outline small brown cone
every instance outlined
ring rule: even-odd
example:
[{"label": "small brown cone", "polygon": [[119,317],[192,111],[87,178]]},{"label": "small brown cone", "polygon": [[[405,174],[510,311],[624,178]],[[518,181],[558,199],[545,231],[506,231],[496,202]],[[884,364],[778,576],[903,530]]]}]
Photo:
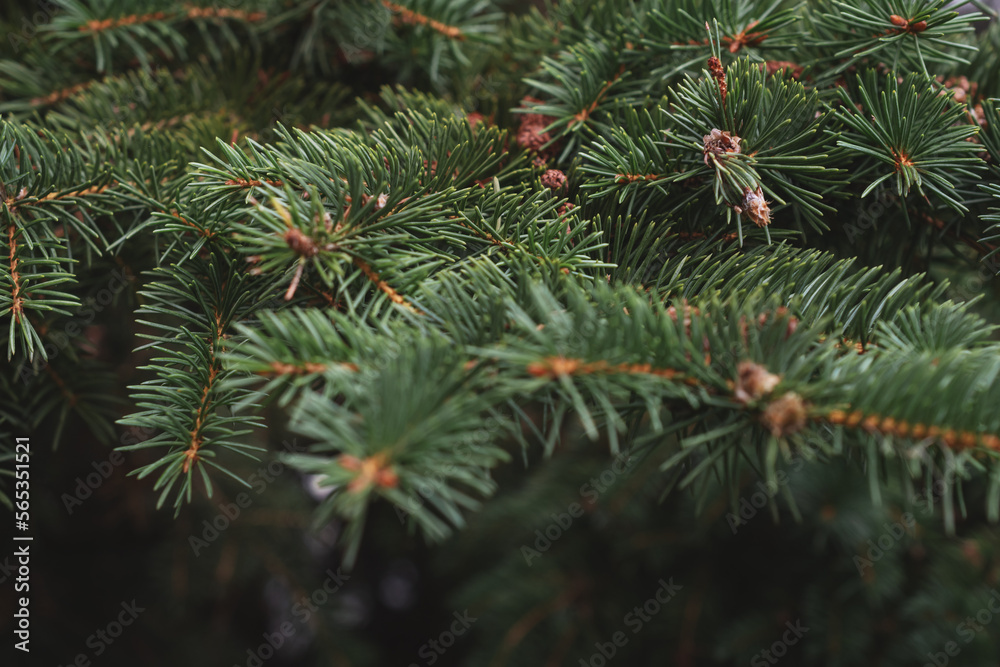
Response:
[{"label": "small brown cone", "polygon": [[713,129],[710,134],[703,137],[704,145],[703,151],[705,164],[712,167],[712,156],[719,156],[729,153],[740,153],[741,138],[728,132],[717,129]]},{"label": "small brown cone", "polygon": [[761,416],[761,421],[771,432],[776,437],[783,437],[801,430],[805,427],[807,419],[806,405],[801,396],[793,392],[787,392],[777,399],[770,403]]},{"label": "small brown cone", "polygon": [[769,206],[765,198],[761,187],[759,185],[756,191],[745,188],[744,197],[741,207],[742,212],[758,227],[765,227],[769,225],[770,221],[770,211]]},{"label": "small brown cone", "polygon": [[750,361],[742,361],[737,368],[738,377],[734,392],[734,398],[744,404],[758,400],[772,391],[780,382],[780,376],[771,373],[763,366]]}]

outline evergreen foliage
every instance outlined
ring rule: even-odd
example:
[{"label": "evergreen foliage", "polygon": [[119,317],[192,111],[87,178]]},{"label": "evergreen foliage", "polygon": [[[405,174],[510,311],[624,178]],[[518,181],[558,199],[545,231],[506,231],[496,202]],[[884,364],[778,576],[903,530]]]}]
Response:
[{"label": "evergreen foliage", "polygon": [[[623,615],[655,593],[658,577],[684,585],[644,632],[617,650],[621,664],[754,664],[796,618],[810,628],[788,663],[915,665],[956,639],[955,623],[983,607],[999,567],[995,522],[1000,518],[1000,311],[995,279],[1000,235],[1000,28],[994,16],[947,0],[829,0],[814,3],[696,0],[565,0],[530,9],[489,0],[347,0],[343,2],[51,0],[13,3],[0,18],[0,239],[0,501],[9,506],[12,435],[30,432],[62,448],[79,432],[126,453],[133,487],[182,521],[254,486],[253,465],[278,461],[325,493],[313,507],[304,492],[273,495],[315,530],[336,526],[341,563],[360,572],[381,553],[424,553],[436,604],[476,609],[475,639],[445,657],[454,664],[577,664],[623,627]],[[401,655],[339,623],[332,612],[315,625],[310,665],[415,662],[418,642]],[[571,502],[581,502],[583,517],[548,551],[535,538]],[[984,664],[1000,653],[993,626],[961,645],[963,664]],[[911,513],[919,518],[874,559],[868,545]],[[276,560],[306,573],[301,556],[257,556],[244,567],[273,573]],[[223,642],[205,665],[235,661],[244,652]],[[288,542],[234,531],[226,542]],[[283,452],[277,443],[292,436],[305,447]],[[746,504],[766,487],[766,506]]]}]

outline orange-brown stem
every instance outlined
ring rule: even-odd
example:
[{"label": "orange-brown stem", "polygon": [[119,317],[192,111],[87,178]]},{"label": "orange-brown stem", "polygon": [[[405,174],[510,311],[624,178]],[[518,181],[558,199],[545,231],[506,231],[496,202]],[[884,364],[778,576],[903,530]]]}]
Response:
[{"label": "orange-brown stem", "polygon": [[387,0],[383,0],[383,5],[396,14],[396,20],[400,23],[411,25],[426,26],[439,33],[451,39],[459,41],[466,41],[466,36],[457,26],[451,26],[421,14],[410,9]]},{"label": "orange-brown stem", "polygon": [[420,310],[416,308],[411,304],[400,294],[380,277],[368,264],[359,258],[355,258],[354,262],[371,281],[395,303],[403,306],[415,313],[420,314],[424,314]]},{"label": "orange-brown stem", "polygon": [[9,260],[9,265],[12,287],[12,293],[11,310],[15,323],[19,324],[23,313],[23,299],[20,295],[21,287],[18,269],[19,259],[17,255],[17,229],[15,224],[11,223],[8,228]]}]

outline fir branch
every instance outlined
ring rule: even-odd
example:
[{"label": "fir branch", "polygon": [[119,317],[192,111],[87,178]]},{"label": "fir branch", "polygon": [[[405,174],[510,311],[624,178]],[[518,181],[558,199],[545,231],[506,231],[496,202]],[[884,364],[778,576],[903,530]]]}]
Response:
[{"label": "fir branch", "polygon": [[[893,75],[887,75],[881,85],[875,72],[870,71],[858,77],[859,89],[863,112],[856,111],[852,100],[844,89],[838,89],[844,105],[838,112],[839,117],[851,130],[837,144],[865,158],[866,162],[862,172],[873,171],[880,175],[872,181],[862,194],[862,198],[888,179],[895,179],[897,194],[905,198],[913,186],[925,197],[924,188],[958,211],[966,211],[965,205],[954,195],[955,185],[952,173],[973,179],[977,178],[973,170],[983,169],[982,161],[973,154],[977,146],[965,140],[976,134],[978,127],[967,124],[963,107],[953,103],[950,95],[944,94],[922,75],[910,74],[900,84]],[[926,132],[931,123],[942,123],[944,129],[931,133]]]},{"label": "fir branch", "polygon": [[875,60],[886,63],[894,70],[903,65],[911,66],[928,75],[927,63],[938,64],[952,62],[969,63],[954,51],[975,51],[975,47],[949,39],[973,30],[972,23],[987,18],[977,13],[960,14],[953,9],[958,5],[952,0],[934,0],[930,2],[898,2],[894,0],[864,0],[853,4],[836,0],[825,0],[816,4],[812,14],[817,30],[827,38],[818,45],[833,52],[830,59],[843,59],[838,63],[831,63],[835,71],[842,71],[850,67]]},{"label": "fir branch", "polygon": [[378,274],[365,262],[358,258],[354,258],[354,263],[377,288],[388,296],[391,301],[396,304],[404,307],[417,314],[421,314],[420,310],[416,308],[386,282],[380,278]]},{"label": "fir branch", "polygon": [[[29,103],[31,107],[37,107],[50,106],[61,102],[89,88],[94,83],[90,82],[86,82],[73,85],[50,93],[41,97],[32,98]],[[9,105],[1,108],[12,109]]]},{"label": "fir branch", "polygon": [[638,91],[629,82],[629,73],[610,47],[601,43],[570,46],[559,58],[547,58],[542,61],[540,70],[545,78],[528,78],[524,80],[549,99],[531,104],[519,112],[543,115],[554,119],[542,130],[552,137],[545,147],[549,147],[561,140],[563,144],[558,160],[565,161],[581,143],[580,133],[591,136],[611,131],[614,126],[610,115],[612,109],[624,108],[638,103]]},{"label": "fir branch", "polygon": [[[488,438],[475,437],[481,430],[479,414],[490,404],[476,393],[456,392],[470,381],[448,346],[438,338],[404,350],[366,377],[352,391],[347,389],[343,405],[309,392],[301,399],[295,413],[295,430],[317,441],[308,455],[289,455],[285,460],[299,469],[321,475],[321,484],[338,488],[323,503],[319,516],[328,517],[334,514],[353,520],[345,536],[346,562],[354,563],[370,502],[381,496],[401,509],[429,538],[440,539],[465,523],[460,510],[476,509],[479,505],[473,496],[489,496],[496,487],[486,471],[509,457]],[[411,392],[416,382],[425,387],[419,394]]]},{"label": "fir branch", "polygon": [[230,372],[222,368],[219,356],[225,346],[225,339],[233,323],[260,304],[254,301],[270,290],[270,285],[236,271],[232,261],[219,252],[210,252],[208,260],[193,258],[169,272],[160,271],[161,279],[148,285],[142,292],[148,301],[141,311],[158,318],[150,322],[159,333],[148,336],[162,356],[153,359],[154,377],[134,388],[134,400],[141,411],[120,420],[120,424],[157,428],[161,432],[146,442],[121,449],[166,447],[169,451],[154,462],[133,471],[140,479],[159,471],[154,490],[160,491],[158,506],[176,489],[174,506],[178,513],[183,502],[190,501],[197,472],[211,495],[210,468],[234,477],[216,458],[221,449],[251,457],[261,449],[238,441],[258,423],[254,415],[225,415],[224,411],[242,400],[246,393],[224,382]]},{"label": "fir branch", "polygon": [[185,56],[187,40],[178,28],[189,22],[199,26],[198,34],[206,41],[207,51],[218,60],[221,54],[210,32],[204,29],[204,23],[215,25],[223,37],[232,44],[236,44],[235,36],[224,23],[228,21],[246,26],[249,36],[255,35],[252,27],[268,18],[266,11],[185,5],[179,9],[175,3],[158,0],[147,0],[129,5],[125,3],[90,0],[90,2],[72,2],[64,5],[64,10],[42,27],[53,52],[68,50],[77,40],[86,39],[92,41],[95,49],[95,65],[98,72],[112,71],[119,44],[125,44],[144,69],[150,66],[150,48],[157,50],[169,58]]},{"label": "fir branch", "polygon": [[702,50],[709,42],[705,32],[705,24],[716,19],[726,50],[732,54],[749,55],[755,60],[762,59],[760,54],[766,42],[766,49],[782,49],[792,46],[799,35],[787,29],[798,19],[796,9],[781,8],[782,2],[774,2],[762,7],[755,3],[734,3],[715,0],[683,0],[652,9],[640,22],[643,34],[640,43],[653,53],[681,50]]},{"label": "fir branch", "polygon": [[468,38],[459,27],[443,23],[401,5],[386,0],[382,0],[382,4],[387,8],[394,13],[394,21],[403,24],[422,26],[426,26],[448,38],[460,41],[464,41]]}]

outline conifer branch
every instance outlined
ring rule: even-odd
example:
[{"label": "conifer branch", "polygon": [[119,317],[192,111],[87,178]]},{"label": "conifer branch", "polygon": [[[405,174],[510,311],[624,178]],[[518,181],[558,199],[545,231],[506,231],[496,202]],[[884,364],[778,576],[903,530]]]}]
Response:
[{"label": "conifer branch", "polygon": [[80,83],[58,90],[52,92],[42,97],[38,97],[30,99],[30,105],[33,107],[48,106],[59,103],[70,98],[80,92],[86,90],[89,86],[93,85],[92,82]]},{"label": "conifer branch", "polygon": [[378,289],[387,295],[392,302],[402,306],[417,314],[422,313],[416,308],[386,282],[380,278],[378,274],[364,261],[356,257],[354,260],[355,265],[361,270],[370,281],[376,285]]},{"label": "conifer branch", "polygon": [[421,26],[426,26],[450,39],[461,41],[466,41],[466,36],[459,27],[446,24],[419,13],[404,6],[394,3],[389,0],[382,0],[383,5],[395,14],[394,20],[401,24],[405,24]]},{"label": "conifer branch", "polygon": [[20,294],[21,290],[21,279],[18,269],[19,260],[17,246],[17,239],[18,231],[15,224],[12,221],[8,226],[7,232],[8,240],[9,279],[11,284],[10,311],[14,319],[15,324],[20,325],[21,319],[23,315],[23,300]]},{"label": "conifer branch", "polygon": [[[247,435],[262,423],[265,403],[288,413],[293,431],[310,439],[309,450],[282,459],[329,489],[316,519],[343,518],[348,562],[354,560],[373,504],[388,503],[432,541],[463,527],[498,486],[491,476],[515,449],[557,459],[590,446],[638,457],[668,492],[679,485],[708,507],[750,469],[772,477],[783,459],[815,449],[831,460],[863,460],[876,498],[888,467],[930,477],[940,462],[988,474],[987,512],[1000,517],[999,352],[991,325],[949,297],[988,289],[967,267],[973,248],[993,273],[1000,239],[1000,123],[995,56],[1000,27],[974,36],[975,15],[959,15],[948,1],[829,0],[807,6],[713,0],[565,2],[519,16],[503,16],[488,0],[366,0],[287,7],[279,0],[258,0],[234,9],[144,0],[130,4],[73,0],[15,60],[0,61],[0,112],[32,115],[26,124],[0,123],[0,332],[9,342],[0,381],[0,429],[27,428],[24,413],[59,432],[70,414],[104,437],[110,433],[107,384],[79,333],[54,343],[100,287],[106,257],[136,257],[144,281],[137,316],[153,352],[122,423],[156,431],[141,447],[156,454],[135,472],[176,509],[225,476],[242,483],[228,455],[258,456]],[[113,309],[97,325],[120,319]]]}]

